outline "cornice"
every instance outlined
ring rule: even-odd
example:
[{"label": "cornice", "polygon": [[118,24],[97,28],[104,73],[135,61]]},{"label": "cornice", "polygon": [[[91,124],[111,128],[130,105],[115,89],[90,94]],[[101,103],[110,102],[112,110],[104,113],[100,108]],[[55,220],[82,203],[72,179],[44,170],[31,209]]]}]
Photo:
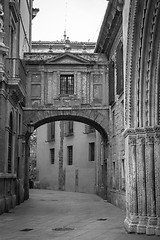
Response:
[{"label": "cornice", "polygon": [[129,128],[125,129],[125,132],[124,130],[123,135],[125,138],[129,136],[143,135],[150,136],[150,135],[152,136],[154,134],[160,134],[160,125],[155,125],[157,126],[151,126],[135,128]]},{"label": "cornice", "polygon": [[99,52],[108,53],[112,45],[113,41],[114,38],[115,40],[115,37],[119,29],[119,28],[122,24],[122,14],[123,4],[123,0],[112,0],[114,1],[109,1],[104,18],[100,32],[97,42],[95,50],[95,52]]}]

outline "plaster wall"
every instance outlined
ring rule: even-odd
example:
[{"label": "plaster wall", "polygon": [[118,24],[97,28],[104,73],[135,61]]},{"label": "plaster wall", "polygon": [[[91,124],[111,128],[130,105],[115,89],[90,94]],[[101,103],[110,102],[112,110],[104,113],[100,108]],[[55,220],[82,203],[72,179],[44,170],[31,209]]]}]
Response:
[{"label": "plaster wall", "polygon": [[[85,125],[78,122],[74,122],[74,132],[73,136],[64,137],[63,144],[63,167],[64,181],[64,185],[63,189],[67,191],[88,192],[93,193],[95,192],[96,178],[95,172],[96,164],[95,165],[96,159],[92,162],[89,161],[89,153],[88,151],[90,142],[95,142],[95,133],[85,134]],[[59,174],[59,162],[60,156],[59,158],[60,144],[60,122],[55,122],[55,130],[56,128],[55,141],[53,142],[46,142],[47,136],[47,125],[43,125],[37,129],[37,165],[39,172],[40,187],[44,188],[59,189],[59,180],[58,182]],[[67,160],[67,146],[73,146],[73,165],[68,165]],[[50,164],[50,148],[55,147],[55,164]]]}]

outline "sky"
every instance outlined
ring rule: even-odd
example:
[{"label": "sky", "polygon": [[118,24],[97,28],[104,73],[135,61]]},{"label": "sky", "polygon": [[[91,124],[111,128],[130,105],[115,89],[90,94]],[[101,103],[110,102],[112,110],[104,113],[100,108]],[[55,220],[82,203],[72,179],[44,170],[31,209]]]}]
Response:
[{"label": "sky", "polygon": [[82,41],[89,42],[87,41],[93,42],[97,41],[98,36],[107,6],[107,0],[33,0],[33,8],[39,8],[40,10],[37,15],[32,22],[32,41],[55,41],[63,39],[64,31],[66,28],[67,37],[72,41]]}]

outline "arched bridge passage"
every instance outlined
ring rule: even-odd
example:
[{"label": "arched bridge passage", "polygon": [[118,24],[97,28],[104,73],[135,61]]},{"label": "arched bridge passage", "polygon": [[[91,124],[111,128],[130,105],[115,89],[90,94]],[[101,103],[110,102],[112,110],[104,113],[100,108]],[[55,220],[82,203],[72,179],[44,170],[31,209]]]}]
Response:
[{"label": "arched bridge passage", "polygon": [[93,109],[74,110],[72,109],[68,110],[64,109],[57,110],[49,109],[24,109],[24,115],[23,124],[27,126],[31,123],[33,124],[34,128],[35,129],[46,123],[53,121],[70,120],[84,123],[92,126],[100,133],[103,138],[104,142],[108,142],[108,133],[107,135],[108,129],[108,109],[95,109],[91,108]]}]

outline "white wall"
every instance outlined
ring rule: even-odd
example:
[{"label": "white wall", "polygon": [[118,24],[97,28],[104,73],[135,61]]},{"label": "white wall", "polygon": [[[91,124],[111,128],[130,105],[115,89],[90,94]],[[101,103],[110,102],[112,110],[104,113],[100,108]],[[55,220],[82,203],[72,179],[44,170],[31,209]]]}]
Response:
[{"label": "white wall", "polygon": [[[89,159],[89,142],[95,142],[96,138],[96,133],[84,134],[85,130],[85,125],[78,122],[74,122],[74,135],[72,136],[64,137],[63,148],[63,168],[65,172],[65,185],[64,189],[67,191],[75,191],[91,193],[95,193],[95,185],[96,185],[95,181],[96,177],[95,175],[96,161],[90,162]],[[56,133],[55,142],[47,142],[47,125],[43,125],[37,129],[37,166],[39,170],[39,176],[42,187],[47,187],[53,189],[58,189],[58,174],[59,170],[58,165],[59,157],[60,139],[60,135],[59,122],[56,122]],[[67,165],[67,146],[73,145],[73,165]],[[55,148],[55,164],[50,164],[50,153],[49,149],[53,147]]]}]

